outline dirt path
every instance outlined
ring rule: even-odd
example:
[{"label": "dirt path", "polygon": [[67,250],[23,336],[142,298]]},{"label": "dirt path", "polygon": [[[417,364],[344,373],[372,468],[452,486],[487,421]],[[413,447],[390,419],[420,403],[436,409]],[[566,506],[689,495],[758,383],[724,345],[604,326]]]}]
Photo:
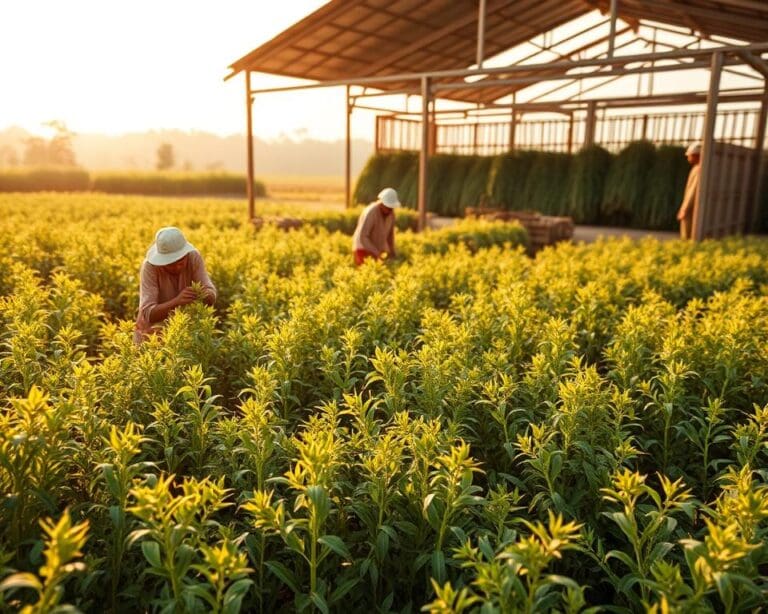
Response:
[{"label": "dirt path", "polygon": [[[680,235],[676,232],[643,230],[609,227],[577,225],[574,229],[573,241],[589,243],[593,242],[600,237],[619,237],[626,236],[632,239],[638,239],[651,236],[661,241],[665,241],[675,239]],[[443,228],[456,222],[456,218],[442,217],[436,216],[429,219],[429,227],[436,229]]]},{"label": "dirt path", "polygon": [[645,230],[607,227],[576,225],[574,229],[573,242],[580,242],[591,243],[601,237],[621,237],[625,236],[634,239],[644,238],[650,236],[655,238],[660,241],[674,240],[679,238],[679,232]]}]

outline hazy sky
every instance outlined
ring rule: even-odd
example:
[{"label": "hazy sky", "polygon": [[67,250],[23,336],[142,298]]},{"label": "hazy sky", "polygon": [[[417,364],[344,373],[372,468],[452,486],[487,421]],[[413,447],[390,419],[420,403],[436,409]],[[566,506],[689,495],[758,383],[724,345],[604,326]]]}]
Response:
[{"label": "hazy sky", "polygon": [[[241,75],[224,83],[228,65],[325,3],[321,0],[220,0],[216,2],[197,0],[134,0],[128,3],[111,0],[1,0],[0,5],[0,129],[15,125],[39,132],[43,121],[61,119],[75,132],[100,132],[112,134],[153,129],[203,130],[225,135],[245,132],[244,81]],[[344,90],[265,96],[255,103],[255,134],[267,138],[304,134],[324,139],[341,138],[344,130]],[[360,116],[352,129],[361,136],[372,137],[371,120]],[[269,85],[266,77],[257,77],[254,85]]]},{"label": "hazy sky", "polygon": [[[112,0],[0,0],[0,129],[15,125],[43,133],[42,122],[61,119],[76,133],[100,132],[110,134],[162,129],[199,130],[225,135],[245,132],[244,80],[242,74],[224,83],[228,65],[324,4],[324,0],[220,0],[216,2],[197,0],[135,0],[129,3]],[[254,133],[268,139],[283,136],[329,140],[344,138],[344,89],[336,88],[259,96],[254,105]],[[352,135],[369,139],[373,138],[373,113],[357,110],[353,116]],[[657,76],[656,91],[680,86],[680,72]],[[259,75],[252,80],[256,88],[283,84],[287,80]],[[622,95],[635,90],[636,86],[618,82],[611,87]],[[702,71],[698,87],[707,89],[707,72]],[[595,12],[583,18],[594,22],[606,19]],[[508,63],[504,55],[487,65]],[[523,46],[516,51],[523,56],[531,51]],[[562,27],[576,29],[576,23]],[[530,87],[532,96],[539,86]],[[547,56],[536,61],[552,61]],[[551,87],[544,82],[539,89]]]}]

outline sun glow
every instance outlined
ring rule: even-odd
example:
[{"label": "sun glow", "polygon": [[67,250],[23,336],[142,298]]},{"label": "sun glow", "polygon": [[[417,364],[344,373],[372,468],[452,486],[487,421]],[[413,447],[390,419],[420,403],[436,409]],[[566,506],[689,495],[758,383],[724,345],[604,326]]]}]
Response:
[{"label": "sun glow", "polygon": [[[65,122],[72,131],[110,134],[165,129],[214,132],[222,135],[245,132],[243,77],[224,82],[229,64],[322,5],[324,0],[293,0],[281,3],[247,0],[228,0],[216,3],[138,0],[134,2],[32,0],[0,4],[0,81],[0,129],[16,124],[38,134],[45,134],[44,122],[55,119]],[[254,134],[263,138],[298,135],[329,139],[343,136],[343,91],[327,90],[291,95],[275,95],[257,100],[254,107]],[[276,78],[256,76],[253,85],[262,87],[276,84]]]}]

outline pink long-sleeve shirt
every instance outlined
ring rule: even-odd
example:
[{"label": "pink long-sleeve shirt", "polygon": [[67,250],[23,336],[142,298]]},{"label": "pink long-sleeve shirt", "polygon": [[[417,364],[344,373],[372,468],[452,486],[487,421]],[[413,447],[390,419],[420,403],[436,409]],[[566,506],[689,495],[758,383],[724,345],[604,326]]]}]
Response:
[{"label": "pink long-sleeve shirt", "polygon": [[145,260],[142,264],[140,272],[140,294],[139,305],[135,328],[139,338],[152,331],[154,327],[150,320],[150,315],[153,308],[176,297],[182,290],[196,281],[211,293],[215,301],[217,291],[208,274],[202,257],[198,251],[194,250],[188,254],[185,268],[177,275],[170,274],[161,267],[153,265]]},{"label": "pink long-sleeve shirt", "polygon": [[387,252],[390,257],[395,257],[394,233],[395,229],[395,215],[394,210],[386,215],[382,211],[379,203],[375,202],[368,205],[360,215],[353,237],[353,251],[362,249],[378,258],[382,252]]}]

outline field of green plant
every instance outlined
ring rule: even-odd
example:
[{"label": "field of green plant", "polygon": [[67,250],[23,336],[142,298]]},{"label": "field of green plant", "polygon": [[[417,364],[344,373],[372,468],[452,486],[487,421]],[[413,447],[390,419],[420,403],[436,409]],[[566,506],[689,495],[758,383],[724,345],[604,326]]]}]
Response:
[{"label": "field of green plant", "polygon": [[[768,588],[768,242],[749,238],[693,243],[616,240],[543,249],[533,260],[524,254],[525,233],[518,227],[479,222],[423,235],[398,233],[399,259],[353,268],[349,236],[328,230],[321,221],[287,233],[268,226],[257,232],[245,224],[245,203],[236,201],[0,194],[0,610],[112,612],[422,612],[754,612],[763,608]],[[174,313],[161,336],[137,348],[131,340],[140,262],[158,226],[179,225],[202,254],[220,295],[215,309],[196,303]]]}]

